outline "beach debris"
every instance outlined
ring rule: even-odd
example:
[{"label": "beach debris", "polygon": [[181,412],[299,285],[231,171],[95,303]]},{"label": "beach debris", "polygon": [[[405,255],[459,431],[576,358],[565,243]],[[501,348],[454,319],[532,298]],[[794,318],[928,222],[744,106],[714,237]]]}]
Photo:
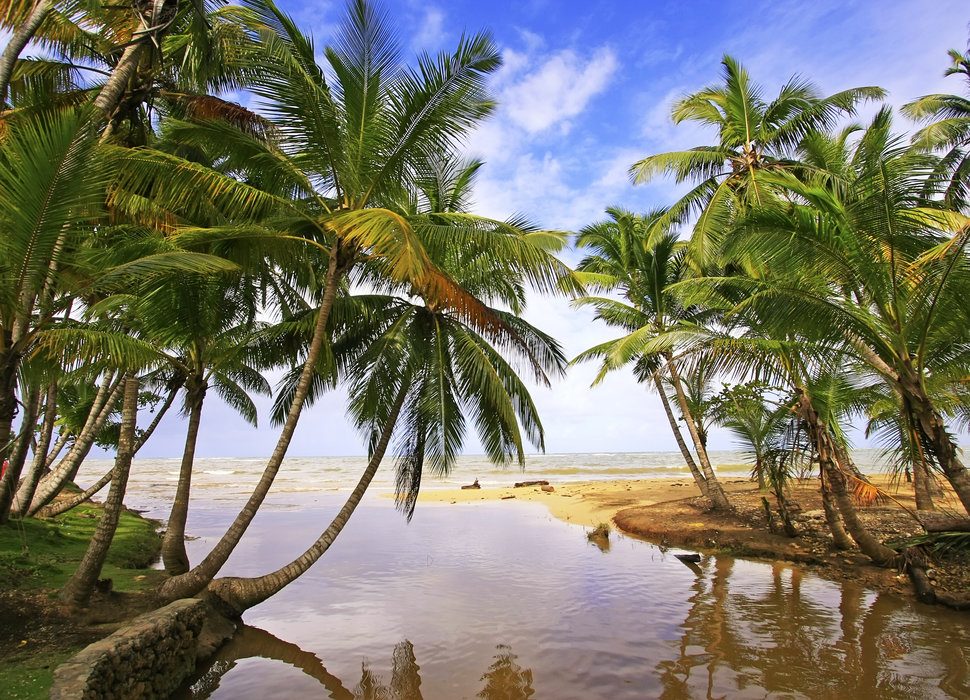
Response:
[{"label": "beach debris", "polygon": [[512,495],[508,495],[504,496],[501,497],[501,500],[505,500],[514,499],[517,497],[513,494]]},{"label": "beach debris", "polygon": [[610,547],[610,543],[609,538],[611,529],[608,523],[601,523],[592,530],[587,532],[587,538],[589,542],[597,546],[603,552],[609,551]]},{"label": "beach debris", "polygon": [[545,485],[541,486],[541,491],[546,492],[554,492],[555,490],[553,486],[549,485]]},{"label": "beach debris", "polygon": [[545,486],[549,485],[549,482],[545,480],[536,480],[532,481],[515,482],[514,486],[516,488],[532,486]]},{"label": "beach debris", "polygon": [[462,491],[463,490],[468,489],[480,489],[481,487],[477,478],[476,478],[473,483],[469,485],[465,485],[461,486]]},{"label": "beach debris", "polygon": [[701,558],[700,554],[696,553],[680,553],[674,555],[677,559],[684,563],[690,563],[695,564],[700,562]]}]

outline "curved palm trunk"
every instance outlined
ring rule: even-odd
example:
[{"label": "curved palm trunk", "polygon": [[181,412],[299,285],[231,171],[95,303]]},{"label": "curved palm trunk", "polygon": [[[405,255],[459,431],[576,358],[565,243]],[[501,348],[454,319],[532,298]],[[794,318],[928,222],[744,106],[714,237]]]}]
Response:
[{"label": "curved palm trunk", "polygon": [[185,546],[185,532],[191,487],[192,470],[205,392],[204,379],[197,377],[191,377],[186,381],[187,403],[190,408],[189,420],[177,487],[162,545],[162,555],[165,571],[173,576],[186,573],[190,568]]},{"label": "curved palm trunk", "polygon": [[25,402],[25,410],[22,416],[21,430],[9,458],[9,463],[0,483],[0,525],[8,522],[11,508],[30,445],[36,426],[37,415],[39,408],[39,390],[35,387],[31,387]]},{"label": "curved palm trunk", "polygon": [[310,386],[316,363],[325,340],[327,321],[337,294],[339,282],[343,272],[337,268],[338,249],[336,245],[330,254],[324,294],[310,346],[291,405],[278,442],[259,481],[249,499],[227,531],[209,554],[196,566],[184,574],[167,579],[159,589],[160,596],[167,601],[193,596],[207,586],[228,558],[252,521],[258,509],[268,493],[282,462],[296,427]]},{"label": "curved palm trunk", "polygon": [[53,8],[53,0],[38,0],[25,22],[18,27],[0,57],[0,107],[5,103],[11,78],[15,64],[20,54],[33,37],[39,27]]},{"label": "curved palm trunk", "polygon": [[45,470],[54,425],[57,415],[57,381],[49,383],[46,396],[45,413],[40,438],[36,447],[32,464],[24,481],[17,493],[11,508],[11,514],[19,516],[23,511],[32,498],[38,483]]},{"label": "curved palm trunk", "polygon": [[715,510],[730,510],[730,504],[722,487],[713,470],[695,421],[689,409],[682,383],[671,353],[667,352],[664,356],[679,403],[683,417],[693,440],[700,464],[701,472],[705,480],[708,490],[708,496]]},{"label": "curved palm trunk", "polygon": [[9,348],[0,352],[0,460],[8,458],[12,449],[11,440],[13,433],[13,422],[18,410],[16,387],[17,373],[19,366],[20,357],[18,353],[11,349],[13,342],[12,333],[3,330],[3,341],[1,347]]},{"label": "curved palm trunk", "polygon": [[62,514],[87,501],[102,489],[112,480],[113,468],[112,468],[90,487],[84,491],[70,498],[46,505],[35,514],[39,517],[49,518]]},{"label": "curved palm trunk", "polygon": [[83,460],[90,450],[97,435],[107,421],[116,404],[118,397],[123,393],[124,385],[123,377],[119,376],[114,381],[113,385],[109,383],[111,378],[107,378],[100,389],[86,423],[71,449],[55,470],[42,479],[28,508],[27,515],[32,516],[51,501],[76,474]]},{"label": "curved palm trunk", "polygon": [[51,468],[70,438],[72,434],[70,430],[63,426],[59,432],[57,441],[50,449],[49,453],[46,457],[45,462],[45,473],[49,472]]},{"label": "curved palm trunk", "polygon": [[[124,94],[134,78],[142,56],[159,38],[174,17],[178,7],[178,0],[163,0],[162,4],[147,18],[139,13],[138,18],[139,24],[132,36],[132,43],[127,46],[104,86],[94,101],[95,106],[111,120],[120,105]],[[104,133],[104,138],[111,134],[112,129],[110,122]]]},{"label": "curved palm trunk", "polygon": [[146,430],[142,433],[136,442],[134,448],[136,454],[149,439],[172,404],[180,387],[176,387],[170,391],[162,406],[158,411],[153,420]]},{"label": "curved palm trunk", "polygon": [[829,486],[848,533],[865,555],[880,566],[894,566],[898,560],[898,554],[881,543],[868,530],[862,522],[846,488],[846,476],[838,465],[835,445],[827,429],[820,419],[809,397],[802,389],[798,387],[799,405],[799,414],[805,424],[819,456],[820,466]]},{"label": "curved palm trunk", "polygon": [[276,594],[308,570],[327,550],[346,525],[370,484],[383,458],[409,387],[408,383],[403,383],[390,413],[382,429],[381,438],[357,484],[345,503],[328,527],[314,543],[300,557],[275,572],[256,578],[244,578],[228,577],[212,581],[207,588],[207,593],[219,599],[221,609],[228,609],[234,615],[241,616],[243,612]]},{"label": "curved palm trunk", "polygon": [[837,507],[823,471],[820,475],[820,486],[822,497],[823,510],[827,524],[832,535],[835,547],[840,550],[849,550],[854,548],[854,543],[845,530]]},{"label": "curved palm trunk", "polygon": [[132,459],[138,398],[139,380],[131,375],[124,379],[124,399],[120,437],[110,491],[104,505],[104,510],[84,556],[76,571],[61,590],[60,598],[66,605],[83,606],[89,599],[104,563],[120,517]]},{"label": "curved palm trunk", "polygon": [[921,401],[914,403],[914,409],[922,429],[928,438],[935,457],[943,472],[967,512],[970,513],[970,474],[958,455],[957,449],[941,418],[928,396]]},{"label": "curved palm trunk", "polygon": [[710,498],[707,482],[699,470],[683,438],[661,381],[658,375],[654,373],[653,378],[654,383],[659,395],[676,442],[681,453],[693,477],[696,484],[704,497]]},{"label": "curved palm trunk", "polygon": [[902,397],[904,404],[909,406],[919,428],[926,437],[933,455],[967,512],[970,513],[970,473],[960,459],[955,445],[935,404],[925,391],[911,359],[907,357],[902,359],[896,369],[891,367],[866,345],[861,343],[856,343],[866,360],[890,381]]}]

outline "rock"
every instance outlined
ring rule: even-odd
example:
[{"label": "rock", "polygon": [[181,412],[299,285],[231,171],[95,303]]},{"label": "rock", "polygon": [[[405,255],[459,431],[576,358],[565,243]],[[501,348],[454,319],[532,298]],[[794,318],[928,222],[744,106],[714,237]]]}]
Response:
[{"label": "rock", "polygon": [[675,557],[682,562],[687,563],[699,563],[701,559],[700,554],[696,553],[684,553],[682,554],[674,554]]}]

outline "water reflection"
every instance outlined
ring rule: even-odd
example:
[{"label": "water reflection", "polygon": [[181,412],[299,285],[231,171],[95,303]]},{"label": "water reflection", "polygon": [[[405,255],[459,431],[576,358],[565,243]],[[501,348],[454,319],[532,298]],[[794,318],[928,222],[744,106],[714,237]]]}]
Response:
[{"label": "water reflection", "polygon": [[511,652],[511,646],[501,644],[496,647],[499,653],[494,656],[494,661],[482,677],[486,684],[478,696],[487,700],[524,700],[534,695],[532,669],[524,669],[516,662],[517,656]]},{"label": "water reflection", "polygon": [[[365,503],[320,566],[282,593],[248,612],[246,620],[315,653],[257,631],[243,631],[199,680],[197,697],[230,698],[372,697],[437,699],[528,698],[639,700],[646,697],[969,698],[970,616],[867,590],[856,583],[836,584],[789,566],[710,557],[686,565],[651,545],[613,534],[608,554],[587,544],[585,529],[553,521],[542,506],[499,504],[493,506],[423,508],[406,528],[391,505]],[[298,536],[281,539],[279,532],[316,535],[321,513],[309,507],[305,512],[266,513],[226,575],[251,575],[298,554]]]},{"label": "water reflection", "polygon": [[[391,657],[392,666],[390,684],[384,684],[383,677],[371,670],[369,661],[362,661],[360,681],[349,691],[340,680],[329,672],[317,656],[258,628],[243,626],[226,645],[221,648],[204,669],[197,671],[196,677],[183,692],[174,696],[183,700],[208,698],[216,693],[224,676],[237,667],[239,660],[255,657],[282,662],[302,671],[307,677],[314,679],[328,691],[328,697],[337,700],[422,700],[420,670],[412,643],[406,639],[395,645]],[[477,696],[486,700],[526,700],[534,695],[532,669],[522,669],[509,645],[499,644],[492,663],[480,678],[486,683]],[[291,696],[296,697],[299,693],[291,686]],[[276,697],[283,697],[277,688]]]},{"label": "water reflection", "polygon": [[771,584],[761,589],[744,585],[744,574],[733,577],[740,584],[735,591],[731,585],[735,565],[752,565],[723,557],[707,559],[692,587],[691,605],[677,643],[677,658],[659,661],[656,668],[663,684],[662,699],[745,695],[759,696],[781,691],[798,698],[839,698],[863,695],[883,698],[970,697],[970,679],[962,634],[948,643],[934,638],[933,629],[919,624],[920,610],[913,602],[897,596],[873,593],[852,582],[843,584],[837,610],[825,605],[825,596],[803,594],[804,575],[800,570],[777,562],[771,568]]}]

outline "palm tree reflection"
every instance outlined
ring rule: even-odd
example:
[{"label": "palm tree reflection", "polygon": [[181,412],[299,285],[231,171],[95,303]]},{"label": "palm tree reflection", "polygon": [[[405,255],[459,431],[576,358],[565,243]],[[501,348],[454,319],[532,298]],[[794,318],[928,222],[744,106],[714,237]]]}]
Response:
[{"label": "palm tree reflection", "polygon": [[[327,697],[337,700],[422,700],[420,669],[412,643],[406,638],[393,648],[390,684],[386,684],[380,675],[371,670],[369,660],[362,661],[360,680],[351,691],[346,688],[340,680],[328,671],[317,656],[258,628],[244,626],[210,659],[208,667],[199,671],[190,687],[174,697],[184,700],[208,698],[219,688],[223,676],[237,666],[239,660],[253,657],[277,660],[299,669],[306,675],[317,680],[329,693]],[[477,696],[488,700],[526,700],[535,694],[532,670],[522,668],[516,661],[517,657],[509,645],[499,644],[493,662],[480,679],[486,683]]]},{"label": "palm tree reflection", "polygon": [[487,700],[525,700],[534,694],[532,669],[524,669],[515,661],[517,656],[511,652],[511,646],[500,644],[495,648],[500,652],[493,657],[495,660],[480,679],[487,682],[478,696]]}]

